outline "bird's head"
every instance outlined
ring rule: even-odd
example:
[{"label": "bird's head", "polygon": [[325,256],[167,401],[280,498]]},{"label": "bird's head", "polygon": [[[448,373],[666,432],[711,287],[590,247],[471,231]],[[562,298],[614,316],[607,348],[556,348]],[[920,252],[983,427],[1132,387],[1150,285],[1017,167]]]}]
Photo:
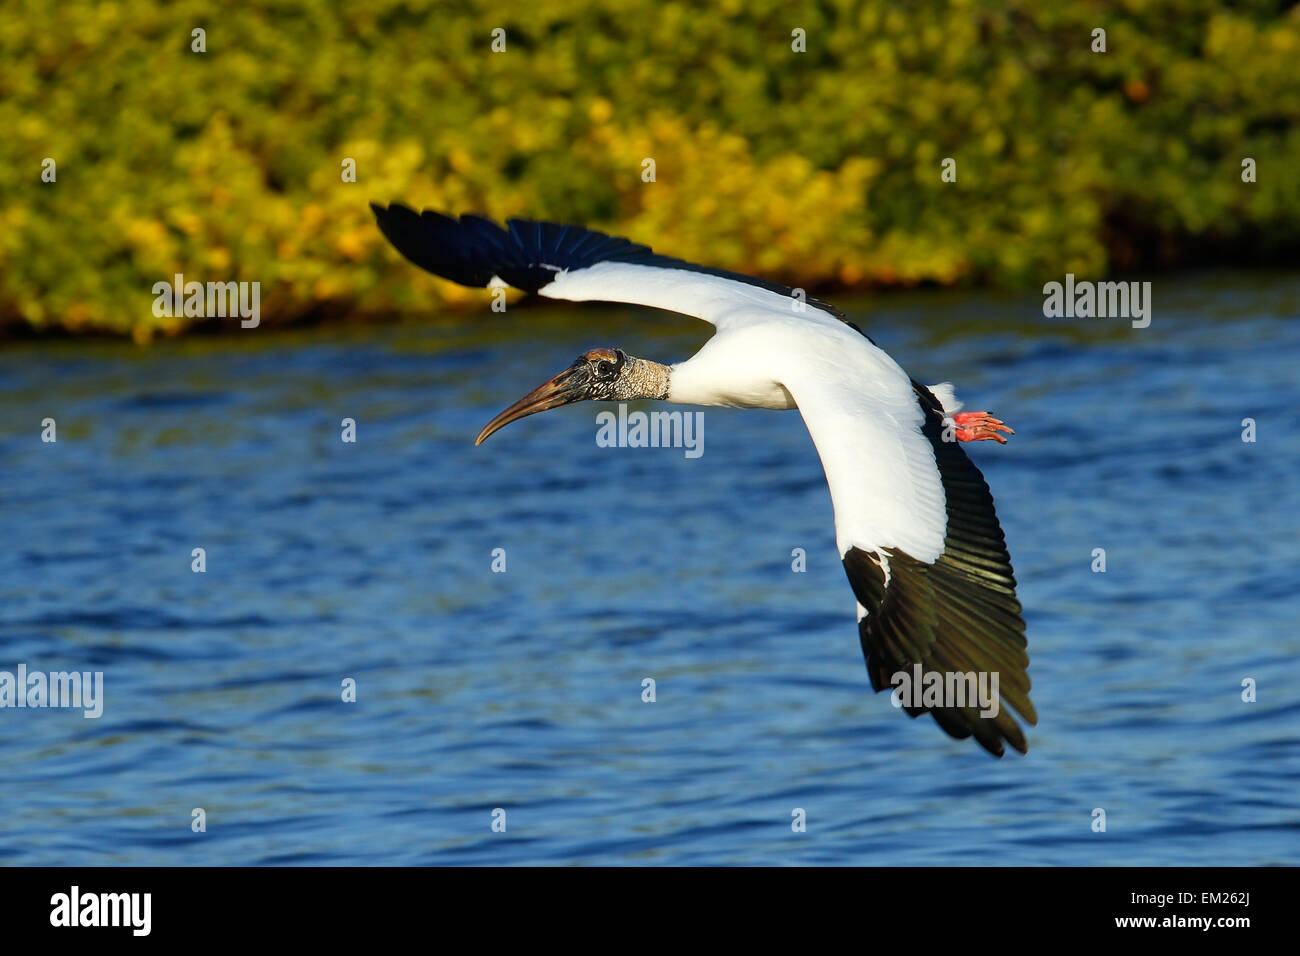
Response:
[{"label": "bird's head", "polygon": [[620,349],[594,348],[583,353],[567,368],[498,414],[480,432],[474,444],[480,444],[495,431],[520,418],[575,402],[585,400],[608,401],[626,401],[644,398],[665,398],[667,393],[667,367],[628,355]]}]

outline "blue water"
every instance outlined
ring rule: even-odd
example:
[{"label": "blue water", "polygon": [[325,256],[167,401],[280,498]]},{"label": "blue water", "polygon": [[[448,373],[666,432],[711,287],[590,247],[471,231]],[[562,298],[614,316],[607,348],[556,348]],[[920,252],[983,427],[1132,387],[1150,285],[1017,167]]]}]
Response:
[{"label": "blue water", "polygon": [[[67,341],[11,344],[0,353],[1,668],[102,670],[106,687],[101,719],[66,710],[0,710],[0,861],[12,864],[801,864],[1300,864],[1300,651],[1296,491],[1300,281],[1249,273],[1156,278],[1152,326],[1138,331],[1122,320],[1042,318],[1040,297],[927,292],[845,301],[851,314],[918,379],[955,382],[970,408],[989,408],[1017,429],[1010,445],[971,448],[995,492],[1026,607],[1038,727],[1029,729],[1030,754],[997,760],[869,692],[821,470],[797,413],[705,410],[704,452],[596,447],[595,405],[577,405],[511,425],[477,449],[471,440],[487,418],[592,345],[614,345],[661,361],[684,358],[708,336],[702,322],[638,310],[564,307],[429,318],[417,324],[276,333],[263,329],[151,346]],[[40,442],[42,418],[57,419],[58,443]],[[807,549],[807,573],[791,572],[791,549]],[[357,443],[340,441],[342,418],[357,420]],[[807,833],[791,832],[792,809],[807,811]],[[191,572],[193,548],[206,548],[207,572]],[[1257,681],[1258,702],[1241,701],[1242,679]],[[657,681],[657,702],[641,701],[644,677]],[[343,679],[356,679],[358,701],[341,701]],[[1107,832],[1092,832],[1093,808],[1107,811]],[[1258,442],[1240,440],[1246,417],[1257,421]],[[491,572],[494,548],[506,549],[506,573]],[[191,810],[202,807],[208,830],[191,832]],[[1092,572],[1094,548],[1106,549],[1107,572]],[[506,810],[506,833],[490,829],[496,807]]]}]

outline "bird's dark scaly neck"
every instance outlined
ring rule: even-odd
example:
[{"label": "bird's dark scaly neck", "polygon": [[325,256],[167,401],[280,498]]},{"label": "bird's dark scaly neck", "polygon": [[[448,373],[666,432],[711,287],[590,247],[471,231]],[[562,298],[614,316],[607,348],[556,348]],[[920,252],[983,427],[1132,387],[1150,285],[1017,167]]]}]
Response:
[{"label": "bird's dark scaly neck", "polygon": [[668,396],[670,371],[668,366],[649,360],[628,356],[625,369],[617,382],[613,399],[620,401],[643,399],[665,400]]}]

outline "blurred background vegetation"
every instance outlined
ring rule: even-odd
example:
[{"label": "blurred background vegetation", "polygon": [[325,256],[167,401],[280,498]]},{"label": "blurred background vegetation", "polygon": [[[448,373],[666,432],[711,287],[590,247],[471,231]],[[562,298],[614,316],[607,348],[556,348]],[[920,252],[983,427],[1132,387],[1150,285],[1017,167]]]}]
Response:
[{"label": "blurred background vegetation", "polygon": [[[1278,3],[1186,0],[897,4],[875,0],[695,5],[648,0],[491,2],[258,0],[227,6],[196,2],[7,0],[0,27],[0,324],[7,330],[105,331],[146,341],[197,321],[154,317],[152,283],[171,279],[260,281],[264,324],[415,314],[487,299],[411,268],[381,240],[366,202],[400,200],[414,206],[580,222],[632,237],[669,254],[813,288],[924,283],[1037,287],[1055,277],[1208,262],[1286,260],[1300,245],[1300,8]],[[1257,183],[1242,183],[1242,158],[1257,161]],[[57,161],[57,183],[40,181],[44,158]],[[941,182],[941,161],[955,158],[957,182]],[[191,52],[193,29],[206,30],[206,53]],[[1107,53],[1092,53],[1094,29],[1105,28]],[[506,30],[506,52],[491,52],[493,29]],[[341,181],[344,159],[356,160],[356,183]],[[656,182],[642,182],[643,159],[656,161]],[[791,50],[794,29],[806,31],[806,53]]]}]

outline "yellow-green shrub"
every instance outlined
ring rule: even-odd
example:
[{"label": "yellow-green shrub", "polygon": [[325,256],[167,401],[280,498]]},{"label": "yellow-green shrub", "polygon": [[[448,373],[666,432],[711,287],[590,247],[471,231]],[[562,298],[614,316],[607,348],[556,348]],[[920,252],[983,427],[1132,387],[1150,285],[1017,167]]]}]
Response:
[{"label": "yellow-green shrub", "polygon": [[[758,13],[738,1],[704,6],[643,0],[487,2],[264,0],[238,4],[8,0],[0,25],[0,322],[150,335],[181,330],[186,320],[153,317],[151,285],[182,272],[188,280],[260,280],[264,322],[287,321],[320,311],[361,317],[465,301],[475,295],[417,272],[386,247],[368,213],[367,200],[583,222],[630,236],[670,254],[805,285],[981,281],[1039,284],[1066,271],[1093,275],[1153,253],[1172,259],[1241,242],[1260,255],[1295,248],[1300,237],[1299,16],[1281,4],[1150,0],[1115,4],[822,2],[774,5]],[[357,160],[358,183],[340,181],[344,157]],[[1258,182],[1241,182],[1242,158],[1257,160]],[[940,161],[956,159],[957,182],[940,182]],[[57,183],[40,182],[43,158],[57,161]],[[1093,29],[1107,30],[1107,53],[1091,52]],[[206,53],[191,52],[193,28],[206,29]],[[490,51],[495,27],[506,29],[506,53]],[[806,31],[807,53],[791,51],[793,29]],[[642,159],[656,160],[656,182],[642,182]]]}]

